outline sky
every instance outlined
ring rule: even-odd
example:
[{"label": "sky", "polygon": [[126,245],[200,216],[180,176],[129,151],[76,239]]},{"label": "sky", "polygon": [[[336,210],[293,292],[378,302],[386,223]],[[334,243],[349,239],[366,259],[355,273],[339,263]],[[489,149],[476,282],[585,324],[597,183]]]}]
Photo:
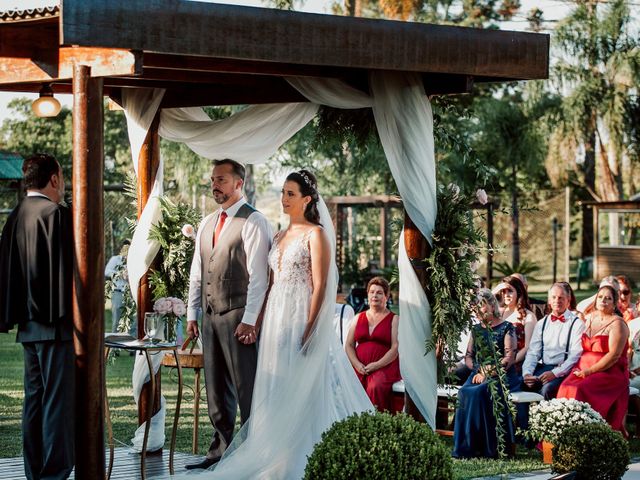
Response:
[{"label": "sky", "polygon": [[[505,22],[501,28],[505,30],[525,30],[528,24],[525,19],[526,13],[536,6],[543,10],[545,19],[553,21],[561,18],[570,10],[567,2],[560,0],[521,0],[521,14],[511,22]],[[58,4],[57,0],[0,0],[0,10],[9,10],[15,8],[26,9]],[[314,13],[329,13],[333,0],[304,0],[302,4],[298,1],[297,10]],[[10,114],[7,107],[8,102],[13,98],[22,97],[36,98],[37,94],[0,92],[0,123]],[[264,6],[263,0],[198,0],[210,3],[217,3],[234,4],[248,6]],[[72,95],[55,95],[64,106],[71,107]]]}]

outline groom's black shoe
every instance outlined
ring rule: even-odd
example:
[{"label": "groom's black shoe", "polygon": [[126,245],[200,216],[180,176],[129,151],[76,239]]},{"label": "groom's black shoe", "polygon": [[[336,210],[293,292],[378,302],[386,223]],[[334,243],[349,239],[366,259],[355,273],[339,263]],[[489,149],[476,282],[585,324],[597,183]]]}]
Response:
[{"label": "groom's black shoe", "polygon": [[219,462],[220,458],[221,457],[217,457],[215,458],[205,458],[202,462],[194,464],[189,464],[185,465],[186,470],[199,469],[206,469]]}]

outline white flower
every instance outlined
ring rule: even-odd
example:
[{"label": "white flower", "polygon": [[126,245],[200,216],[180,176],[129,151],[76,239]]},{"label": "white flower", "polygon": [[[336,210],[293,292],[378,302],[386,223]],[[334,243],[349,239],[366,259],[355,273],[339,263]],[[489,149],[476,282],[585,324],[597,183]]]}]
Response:
[{"label": "white flower", "polygon": [[182,233],[185,237],[195,239],[196,233],[194,227],[190,224],[184,224],[181,230]]},{"label": "white flower", "polygon": [[487,204],[488,202],[488,196],[485,190],[483,189],[478,189],[476,192],[476,197],[479,203],[483,205]]}]

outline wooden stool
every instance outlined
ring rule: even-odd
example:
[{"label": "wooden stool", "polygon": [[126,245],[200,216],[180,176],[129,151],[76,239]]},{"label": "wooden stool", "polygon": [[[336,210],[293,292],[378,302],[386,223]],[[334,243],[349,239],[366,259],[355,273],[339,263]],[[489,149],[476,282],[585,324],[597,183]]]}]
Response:
[{"label": "wooden stool", "polygon": [[[200,372],[204,367],[203,353],[201,349],[194,351],[198,338],[193,340],[191,348],[186,350],[192,339],[188,338],[177,352],[181,368],[194,369],[194,383],[193,387],[187,385],[183,385],[192,391],[194,400],[193,413],[194,417],[192,443],[192,453],[197,455],[198,449],[199,413],[199,409],[200,395],[202,388],[200,384]],[[177,365],[174,357],[169,355],[165,355],[161,365],[174,369]]]}]

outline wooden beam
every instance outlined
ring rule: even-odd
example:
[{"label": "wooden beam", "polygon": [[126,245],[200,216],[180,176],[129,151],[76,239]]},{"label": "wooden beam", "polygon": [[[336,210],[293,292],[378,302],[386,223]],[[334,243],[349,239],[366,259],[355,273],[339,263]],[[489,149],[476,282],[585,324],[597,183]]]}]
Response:
[{"label": "wooden beam", "polygon": [[313,14],[270,9],[197,2],[177,2],[173,0],[112,0],[106,3],[100,0],[62,0],[61,42],[68,45],[95,46],[122,48],[160,53],[301,65],[459,74],[466,75],[493,76],[504,79],[533,79],[548,78],[549,52],[549,35],[404,22]]},{"label": "wooden beam", "polygon": [[144,52],[144,66],[156,69],[179,70],[186,70],[196,72],[207,72],[272,75],[279,76],[306,76],[323,77],[344,78],[363,73],[361,69],[344,68],[308,65],[300,65],[272,62],[261,62],[249,60],[190,56],[186,55],[164,54]]},{"label": "wooden beam", "polygon": [[75,411],[68,414],[77,418],[75,436],[76,454],[75,477],[80,478],[103,479],[105,474],[104,423],[104,389],[105,375],[103,359],[104,345],[104,271],[103,172],[104,168],[102,79],[90,78],[90,68],[82,65],[76,65],[73,78],[74,97],[73,114],[73,199],[74,249],[73,307],[74,329],[74,342],[76,357],[76,402]]},{"label": "wooden beam", "polygon": [[119,49],[76,47],[64,47],[59,49],[57,48],[41,50],[30,57],[21,58],[9,57],[5,55],[0,56],[0,84],[10,84],[36,82],[49,82],[72,79],[75,65],[85,65],[90,67],[92,77],[116,76],[121,75],[137,75],[142,74],[142,53],[129,50]]}]

